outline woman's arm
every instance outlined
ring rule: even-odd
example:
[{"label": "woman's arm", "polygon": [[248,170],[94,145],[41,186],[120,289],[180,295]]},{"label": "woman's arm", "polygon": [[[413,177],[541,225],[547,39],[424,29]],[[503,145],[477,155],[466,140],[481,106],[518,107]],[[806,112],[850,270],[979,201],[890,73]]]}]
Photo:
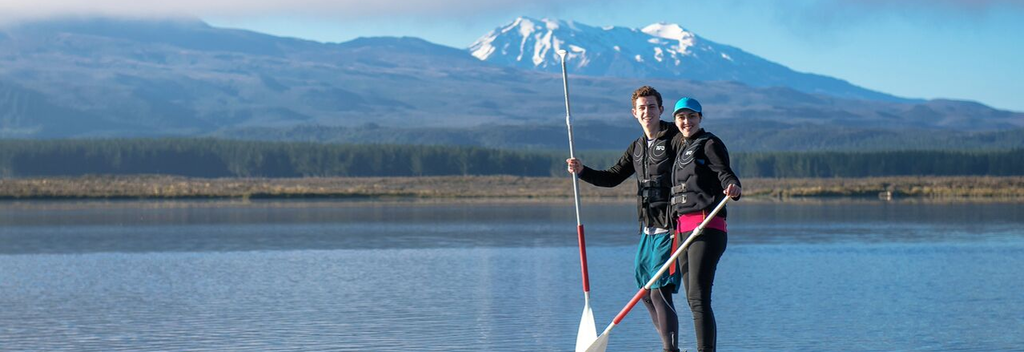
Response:
[{"label": "woman's arm", "polygon": [[730,160],[727,149],[723,142],[717,138],[712,138],[705,144],[705,154],[708,159],[708,167],[717,174],[725,193],[735,200],[739,199],[742,192],[739,178],[731,168],[730,164]]}]

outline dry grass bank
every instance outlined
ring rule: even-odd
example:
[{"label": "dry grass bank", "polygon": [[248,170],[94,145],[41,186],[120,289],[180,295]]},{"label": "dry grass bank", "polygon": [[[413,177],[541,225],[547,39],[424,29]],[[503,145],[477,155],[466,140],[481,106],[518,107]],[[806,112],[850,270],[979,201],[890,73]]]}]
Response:
[{"label": "dry grass bank", "polygon": [[[230,198],[316,198],[320,197],[359,198],[414,197],[422,198],[572,198],[571,178],[492,176],[329,178],[240,179],[236,178],[209,179],[166,176],[87,176],[71,178],[56,178],[0,179],[0,199],[113,199],[134,198],[147,199]],[[1024,177],[882,177],[849,179],[744,179],[744,192],[747,197],[783,199],[809,197],[876,197],[882,192],[890,192],[897,197],[960,199],[995,199],[1024,200]],[[581,195],[592,198],[632,198],[635,193],[634,181],[628,180],[621,185],[610,189],[581,184]]]}]

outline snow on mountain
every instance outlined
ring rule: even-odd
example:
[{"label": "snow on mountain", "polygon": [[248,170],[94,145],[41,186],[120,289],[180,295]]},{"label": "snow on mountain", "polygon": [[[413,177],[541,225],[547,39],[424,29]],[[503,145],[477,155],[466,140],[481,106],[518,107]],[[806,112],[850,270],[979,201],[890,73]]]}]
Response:
[{"label": "snow on mountain", "polygon": [[608,27],[595,27],[571,21],[520,17],[507,25],[496,29],[478,39],[467,49],[474,57],[487,62],[508,66],[552,72],[560,72],[560,58],[557,53],[561,48],[568,51],[567,63],[572,73],[585,75],[642,78],[675,78],[708,81],[718,80],[735,81],[757,87],[786,87],[805,92],[849,98],[894,101],[910,101],[905,99],[855,86],[845,81],[825,76],[798,72],[731,46],[717,43],[703,38],[677,24],[657,23],[638,29],[612,26]]},{"label": "snow on mountain", "polygon": [[623,61],[631,61],[644,62],[643,53],[652,52],[653,44],[648,42],[650,36],[636,29],[617,27],[598,28],[570,21],[552,20],[546,19],[542,20],[520,17],[511,24],[497,29],[476,41],[470,48],[471,54],[481,60],[510,66],[555,72],[560,70],[560,58],[557,54],[558,50],[566,50],[569,54],[567,59],[578,72],[585,69],[585,74],[617,76],[636,76],[635,72],[627,72],[632,64],[622,65]]}]

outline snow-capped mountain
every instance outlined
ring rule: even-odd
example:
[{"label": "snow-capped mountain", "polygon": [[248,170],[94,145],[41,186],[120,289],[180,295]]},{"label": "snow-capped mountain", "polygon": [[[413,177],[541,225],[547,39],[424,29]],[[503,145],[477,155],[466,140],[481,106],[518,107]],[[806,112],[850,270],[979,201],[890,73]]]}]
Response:
[{"label": "snow-capped mountain", "polygon": [[858,87],[842,80],[816,74],[800,73],[737,48],[707,40],[676,24],[656,23],[640,29],[620,27],[595,27],[571,21],[520,17],[508,25],[495,29],[472,44],[468,49],[474,57],[487,62],[515,67],[554,72],[560,71],[560,58],[557,51],[563,49],[568,52],[567,63],[571,73],[596,76],[644,78],[675,78],[706,81],[722,80],[739,82],[756,87],[786,87],[809,93],[826,94],[839,97],[891,101],[909,101],[905,99]]},{"label": "snow-capped mountain", "polygon": [[[635,66],[623,52],[640,55],[640,47],[663,42],[661,60],[687,62],[688,52],[708,56],[698,36],[687,46],[681,27],[663,25],[646,30],[677,38],[674,43],[639,30],[605,30],[574,24],[572,41],[550,41],[548,49],[529,50],[527,70],[482,62],[467,51],[409,37],[360,38],[344,43],[323,43],[210,26],[200,21],[94,18],[41,21],[0,28],[0,138],[92,138],[99,137],[206,136],[362,143],[477,145],[516,148],[564,149],[564,106],[562,81],[552,48],[555,42],[573,51],[574,75],[611,56],[596,56],[593,42],[633,43],[619,46],[620,65],[663,71],[659,65]],[[634,88],[647,83],[656,87],[669,99],[697,93],[707,111],[707,127],[724,138],[733,135],[730,147],[751,150],[802,150],[814,148],[951,148],[960,145],[994,148],[1020,148],[1024,115],[969,102],[944,100],[904,103],[847,99],[805,93],[787,88],[764,88],[728,81],[706,81],[663,78],[573,76],[574,117],[580,122],[575,146],[585,149],[614,149],[636,138],[637,128],[625,104]],[[531,53],[542,52],[537,62],[553,73],[536,71]],[[508,64],[522,63],[513,56],[492,54],[488,60],[509,59]],[[646,63],[659,62],[652,56],[641,56]],[[495,35],[495,54],[503,46]],[[649,38],[638,42],[620,38]],[[725,53],[735,60],[742,56]]]}]

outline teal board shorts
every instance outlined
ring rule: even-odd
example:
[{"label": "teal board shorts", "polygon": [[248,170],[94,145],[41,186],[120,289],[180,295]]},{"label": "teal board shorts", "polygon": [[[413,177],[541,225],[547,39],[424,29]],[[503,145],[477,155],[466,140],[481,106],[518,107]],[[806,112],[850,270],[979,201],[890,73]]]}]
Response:
[{"label": "teal board shorts", "polygon": [[[650,235],[642,233],[635,260],[635,277],[638,288],[643,288],[647,283],[673,254],[673,232],[661,234],[654,234]],[[677,293],[680,286],[681,278],[681,272],[677,266],[676,270],[670,275],[671,270],[666,272],[652,285],[651,289],[659,288],[669,286],[673,286],[672,294]]]}]

